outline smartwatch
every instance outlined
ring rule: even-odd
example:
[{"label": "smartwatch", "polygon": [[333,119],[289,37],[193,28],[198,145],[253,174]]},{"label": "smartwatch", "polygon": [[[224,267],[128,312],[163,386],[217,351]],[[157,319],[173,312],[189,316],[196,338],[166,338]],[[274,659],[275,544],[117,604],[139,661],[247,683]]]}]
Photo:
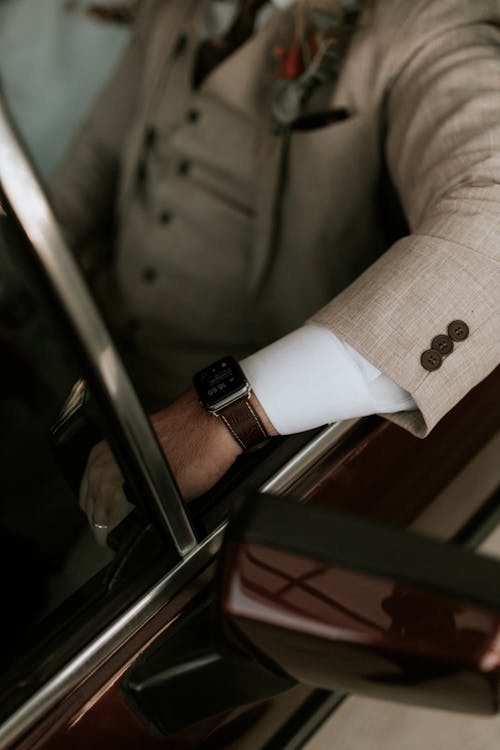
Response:
[{"label": "smartwatch", "polygon": [[201,405],[212,414],[223,420],[233,436],[244,450],[248,450],[259,445],[268,440],[269,435],[250,402],[251,386],[237,361],[231,355],[216,361],[193,376],[193,384],[198,396]]}]

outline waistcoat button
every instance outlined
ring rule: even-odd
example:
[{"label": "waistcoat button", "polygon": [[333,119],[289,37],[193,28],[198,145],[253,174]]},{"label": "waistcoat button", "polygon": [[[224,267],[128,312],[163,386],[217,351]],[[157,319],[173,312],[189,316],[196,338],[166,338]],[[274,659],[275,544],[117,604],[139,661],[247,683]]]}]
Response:
[{"label": "waistcoat button", "polygon": [[144,145],[147,150],[150,150],[155,145],[157,138],[157,130],[152,126],[148,126],[145,132],[144,139]]},{"label": "waistcoat button", "polygon": [[164,210],[159,216],[159,219],[160,223],[165,224],[169,224],[172,220],[173,216],[172,215],[168,210]]},{"label": "waistcoat button", "polygon": [[174,47],[173,52],[173,57],[176,58],[180,56],[185,50],[187,46],[188,42],[188,37],[186,33],[181,33],[178,38]]},{"label": "waistcoat button", "polygon": [[142,277],[145,282],[150,283],[156,280],[157,276],[157,271],[153,268],[149,267],[142,270]]},{"label": "waistcoat button", "polygon": [[189,122],[194,123],[200,120],[201,115],[200,111],[195,109],[190,109],[186,114],[186,120]]},{"label": "waistcoat button", "polygon": [[141,158],[137,165],[136,176],[137,184],[142,185],[146,182],[147,172],[146,161]]},{"label": "waistcoat button", "polygon": [[191,166],[190,162],[186,160],[183,160],[179,162],[177,170],[179,175],[180,175],[184,176],[188,174],[191,168]]}]

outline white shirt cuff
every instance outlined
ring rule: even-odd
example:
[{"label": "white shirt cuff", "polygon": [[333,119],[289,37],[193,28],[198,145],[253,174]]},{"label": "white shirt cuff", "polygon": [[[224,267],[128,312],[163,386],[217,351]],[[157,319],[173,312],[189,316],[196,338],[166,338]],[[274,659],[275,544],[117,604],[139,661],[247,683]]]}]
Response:
[{"label": "white shirt cuff", "polygon": [[243,360],[240,364],[254,392],[275,428],[281,434],[291,434],[340,420],[377,413],[390,413],[415,409],[415,404],[410,394],[384,375],[353,348],[335,336],[329,329],[314,325],[306,325]]}]

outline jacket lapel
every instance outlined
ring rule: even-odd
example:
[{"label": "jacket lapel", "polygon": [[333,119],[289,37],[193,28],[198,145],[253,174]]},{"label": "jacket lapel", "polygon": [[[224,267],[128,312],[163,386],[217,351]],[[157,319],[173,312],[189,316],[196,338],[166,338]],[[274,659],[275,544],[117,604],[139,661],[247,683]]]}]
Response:
[{"label": "jacket lapel", "polygon": [[211,72],[202,84],[202,88],[216,97],[218,96],[230,105],[256,119],[261,123],[263,116],[268,123],[270,109],[271,97],[276,68],[273,52],[274,48],[281,43],[287,43],[293,32],[294,10],[291,8],[274,16],[264,28],[254,35],[245,43]]},{"label": "jacket lapel", "polygon": [[154,114],[158,99],[162,93],[162,88],[175,62],[176,50],[187,29],[191,29],[193,16],[198,12],[199,0],[184,0],[180,3],[165,3],[165,7],[158,9],[156,3],[150,3],[144,12],[149,12],[148,27],[144,33],[147,43],[147,49],[145,49],[144,80],[141,99],[138,103],[139,114],[128,144],[126,162],[120,191],[121,201],[133,186],[136,166],[142,149],[145,126]]},{"label": "jacket lapel", "polygon": [[256,167],[256,187],[257,195],[254,248],[251,256],[248,282],[249,290],[255,293],[261,285],[270,261],[277,223],[276,216],[285,160],[287,138],[271,134],[271,106],[277,64],[272,53],[275,47],[288,44],[293,37],[295,10],[293,6],[274,16],[266,26],[212,72],[205,81],[202,87],[211,94],[223,98],[225,102],[248,115],[256,124],[261,146]]},{"label": "jacket lapel", "polygon": [[[260,113],[268,133],[262,133],[262,147],[259,154],[256,188],[257,192],[256,227],[255,239],[248,282],[248,287],[251,294],[256,295],[262,291],[273,264],[273,258],[278,249],[279,240],[280,210],[281,197],[287,178],[286,174],[291,133],[287,132],[277,135],[271,134],[271,110],[274,85],[276,78],[276,65],[272,53],[274,46],[287,46],[293,38],[295,13],[297,6],[295,2],[289,10],[277,15],[261,34],[256,35],[254,43],[250,42],[247,50],[242,50],[236,62],[240,68],[232,80],[233,86],[237,86],[239,75],[246,83],[245,95],[240,92],[241,101],[255,113]],[[338,8],[339,0],[315,0],[310,7],[327,11]],[[228,80],[235,72],[231,66],[230,71],[222,71],[220,83],[227,73]],[[329,104],[333,107],[336,85],[329,94]],[[259,75],[266,83],[265,90],[261,89],[259,99]],[[263,69],[262,56],[267,61],[268,67]],[[238,96],[235,89],[233,96]]]}]

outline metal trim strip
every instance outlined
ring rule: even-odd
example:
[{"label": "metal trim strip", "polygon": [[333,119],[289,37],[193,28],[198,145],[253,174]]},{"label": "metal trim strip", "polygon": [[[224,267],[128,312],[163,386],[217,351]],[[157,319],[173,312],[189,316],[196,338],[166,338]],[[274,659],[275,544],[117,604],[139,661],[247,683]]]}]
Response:
[{"label": "metal trim strip", "polygon": [[6,196],[31,244],[53,290],[61,304],[84,352],[98,384],[106,398],[117,427],[125,439],[132,466],[145,481],[143,485],[151,511],[158,524],[172,539],[180,555],[187,555],[196,545],[196,539],[178,490],[152,427],[144,412],[117,351],[63,236],[33,167],[24,151],[0,89],[0,183]]}]

